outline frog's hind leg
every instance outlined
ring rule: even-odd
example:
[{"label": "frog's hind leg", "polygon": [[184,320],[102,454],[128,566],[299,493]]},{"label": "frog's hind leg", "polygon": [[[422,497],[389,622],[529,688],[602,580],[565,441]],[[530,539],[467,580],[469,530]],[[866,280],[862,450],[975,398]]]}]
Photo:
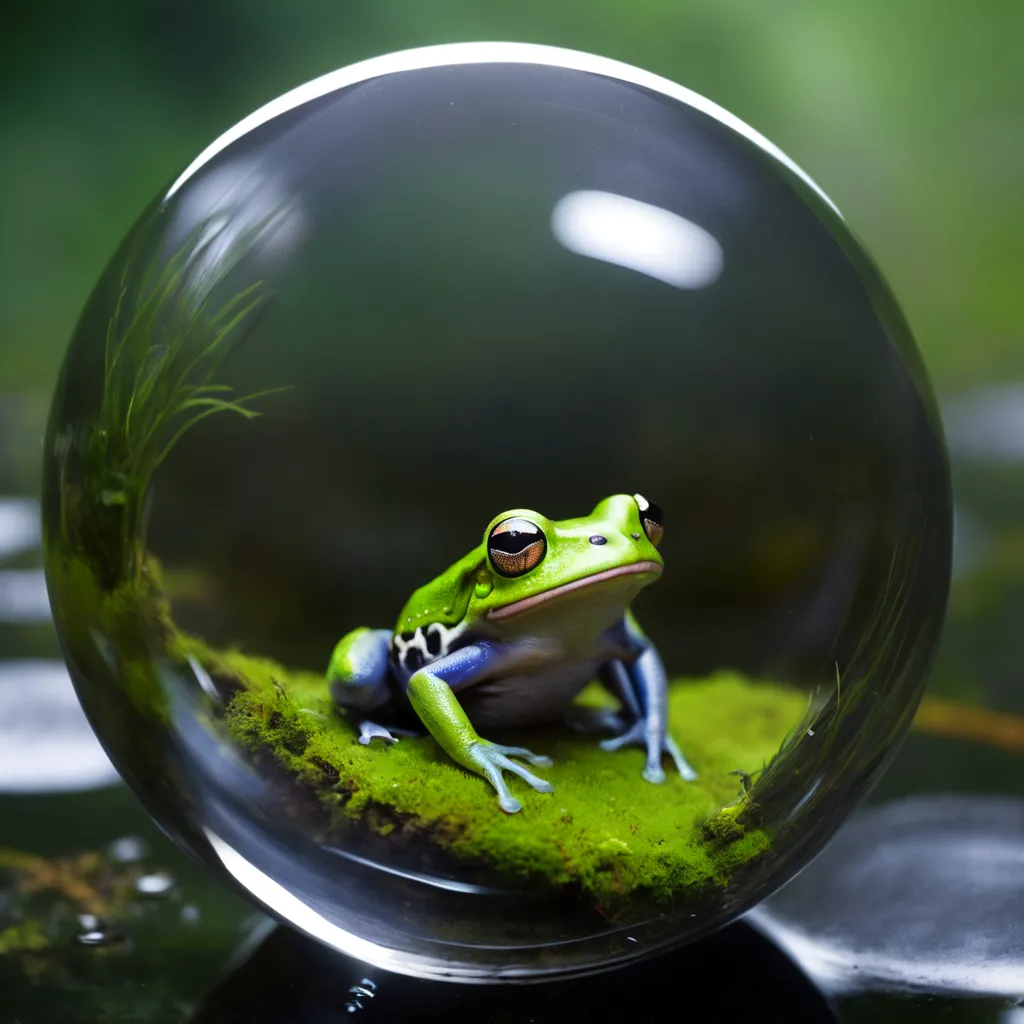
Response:
[{"label": "frog's hind leg", "polygon": [[[327,672],[332,698],[338,706],[357,715],[383,708],[390,702],[391,696],[389,651],[391,636],[390,630],[361,627],[344,636],[334,650]],[[367,745],[376,737],[387,743],[395,743],[397,739],[393,732],[402,735],[413,735],[404,730],[391,729],[364,718],[359,725],[359,743]]]},{"label": "frog's hind leg", "polygon": [[608,734],[619,735],[642,715],[627,672],[621,661],[611,660],[598,669],[598,680],[607,692],[618,701],[618,707],[572,705],[566,715],[566,724],[574,731],[583,735]]},{"label": "frog's hind leg", "polygon": [[342,638],[334,649],[327,672],[333,700],[342,707],[354,711],[371,711],[384,705],[390,700],[391,692],[389,684],[389,648],[391,634],[389,630],[362,627],[352,631]]},{"label": "frog's hind leg", "polygon": [[653,647],[648,645],[629,667],[615,659],[604,665],[599,673],[600,682],[621,702],[621,730],[613,737],[600,743],[603,750],[612,751],[631,746],[647,749],[647,763],[642,775],[648,782],[664,781],[664,772],[660,764],[662,755],[668,753],[681,777],[687,781],[695,781],[698,775],[666,729],[666,682],[663,666]]}]

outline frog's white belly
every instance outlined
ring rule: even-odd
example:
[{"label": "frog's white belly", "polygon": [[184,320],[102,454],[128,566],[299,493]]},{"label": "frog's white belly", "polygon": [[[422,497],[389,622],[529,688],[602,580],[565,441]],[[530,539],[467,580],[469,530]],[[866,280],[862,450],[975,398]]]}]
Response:
[{"label": "frog's white belly", "polygon": [[580,662],[565,662],[540,668],[536,672],[503,676],[487,679],[458,691],[458,700],[473,724],[479,728],[520,727],[561,720],[575,696],[594,678],[603,658]]}]

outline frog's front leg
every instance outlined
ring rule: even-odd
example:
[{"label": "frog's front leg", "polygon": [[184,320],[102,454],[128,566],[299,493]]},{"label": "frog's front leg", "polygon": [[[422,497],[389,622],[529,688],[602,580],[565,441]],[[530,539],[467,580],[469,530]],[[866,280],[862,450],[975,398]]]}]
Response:
[{"label": "frog's front leg", "polygon": [[550,759],[534,754],[524,748],[503,746],[480,738],[458,701],[454,691],[478,681],[499,662],[507,659],[509,653],[500,651],[497,645],[485,641],[458,650],[416,671],[409,679],[407,693],[410,704],[429,732],[455,762],[489,780],[497,792],[501,808],[510,814],[521,810],[521,803],[510,794],[502,773],[508,771],[518,776],[539,792],[552,792],[551,783],[537,777],[510,758],[519,757],[535,765],[550,765]]},{"label": "frog's front leg", "polygon": [[664,782],[665,775],[661,764],[663,753],[671,756],[681,777],[690,782],[699,777],[667,730],[667,677],[658,652],[639,627],[632,615],[628,614],[624,621],[628,644],[635,653],[633,660],[627,663],[616,659],[607,663],[602,674],[605,683],[621,701],[625,715],[632,719],[632,723],[619,735],[600,744],[604,750],[613,751],[629,746],[639,746],[647,751],[643,778],[654,783]]}]

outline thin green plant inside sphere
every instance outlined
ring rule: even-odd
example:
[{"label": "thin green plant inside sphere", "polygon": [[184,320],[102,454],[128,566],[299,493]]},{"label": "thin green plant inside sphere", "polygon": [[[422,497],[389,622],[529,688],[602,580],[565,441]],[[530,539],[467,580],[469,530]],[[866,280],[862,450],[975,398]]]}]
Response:
[{"label": "thin green plant inside sphere", "polygon": [[615,965],[697,937],[741,914],[786,881],[819,850],[874,783],[909,726],[937,645],[949,585],[951,524],[948,466],[931,386],[894,297],[821,188],[771,143],[707,100],[636,68],[575,52],[517,44],[463,44],[396,53],[337,71],[281,97],[229,130],[176,177],[141,216],[95,287],[67,352],[46,438],[44,508],[47,579],[59,633],[81,703],[118,769],[170,836],[261,907],[331,946],[388,969],[426,977],[496,981],[568,975]]}]

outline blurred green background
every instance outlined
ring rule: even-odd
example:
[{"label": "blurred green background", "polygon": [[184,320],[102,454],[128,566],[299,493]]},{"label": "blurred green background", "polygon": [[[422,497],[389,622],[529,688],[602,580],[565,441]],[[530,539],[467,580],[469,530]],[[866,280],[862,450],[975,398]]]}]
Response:
[{"label": "blurred green background", "polygon": [[1024,34],[1024,4],[996,0],[967,4],[933,0],[820,4],[810,0],[630,0],[530,0],[504,5],[457,0],[367,2],[223,0],[76,5],[57,0],[38,0],[9,12],[1,40],[0,219],[5,231],[0,267],[0,478],[7,493],[37,494],[41,434],[59,363],[79,311],[110,254],[144,205],[208,142],[252,109],[297,84],[350,62],[404,47],[459,40],[508,39],[568,46],[622,59],[681,82],[733,111],[777,143],[820,182],[875,257],[903,305],[946,409],[969,397],[964,428],[966,458],[954,465],[971,578],[953,596],[966,631],[949,640],[935,682],[942,691],[1024,712],[1011,658],[981,670],[978,649],[990,658],[1004,636],[1016,639],[1017,599],[1024,605],[1024,531],[1017,525],[1024,507],[1024,398],[1000,391],[995,427],[988,387],[1024,379],[1024,287],[1024,189],[1024,80],[1018,53]]},{"label": "blurred green background", "polygon": [[[740,116],[782,148],[819,182],[875,257],[905,309],[943,404],[952,442],[958,517],[958,557],[949,624],[930,692],[1017,715],[1024,715],[1024,639],[1024,383],[1024,163],[1023,3],[1013,0],[918,0],[821,3],[814,0],[489,0],[176,0],[116,0],[90,5],[54,0],[23,0],[5,13],[0,39],[0,371],[0,495],[37,495],[42,436],[50,394],[79,310],[113,250],[142,208],[205,144],[251,110],[289,88],[352,61],[407,47],[460,40],[507,39],[567,46],[624,60],[683,83]],[[1018,718],[975,722],[982,744],[915,733],[875,797],[944,790],[1021,792],[1024,735]],[[50,855],[149,827],[124,788],[54,806],[55,797],[4,797],[0,846],[16,845]],[[0,630],[0,658],[57,654],[48,624]],[[224,896],[205,913],[232,935],[220,947],[230,950],[247,908]],[[27,1021],[55,1019],[33,985],[8,991]],[[115,1019],[183,1020],[170,1001],[163,1018],[148,1010]],[[192,983],[166,980],[183,1005],[193,1005]],[[187,948],[195,939],[168,934],[168,944]],[[117,803],[109,819],[97,810],[99,799]],[[966,724],[956,714],[944,720],[949,733]],[[83,1004],[81,1020],[106,1019]],[[173,860],[165,845],[156,851],[163,864]]]},{"label": "blurred green background", "polygon": [[0,265],[0,392],[17,391],[44,405],[77,313],[110,253],[143,205],[207,142],[255,107],[296,84],[354,60],[405,47],[458,40],[507,39],[563,45],[618,58],[677,80],[735,112],[776,142],[820,182],[873,252],[905,307],[940,391],[1023,374],[1024,289],[1020,287],[1024,154],[1019,46],[1024,34],[1024,4],[995,0],[966,4],[928,0],[823,4],[809,0],[569,0],[525,0],[504,4],[456,0],[363,2],[242,0],[112,1],[95,6],[38,0],[14,5],[2,35],[0,214],[5,236]]}]

